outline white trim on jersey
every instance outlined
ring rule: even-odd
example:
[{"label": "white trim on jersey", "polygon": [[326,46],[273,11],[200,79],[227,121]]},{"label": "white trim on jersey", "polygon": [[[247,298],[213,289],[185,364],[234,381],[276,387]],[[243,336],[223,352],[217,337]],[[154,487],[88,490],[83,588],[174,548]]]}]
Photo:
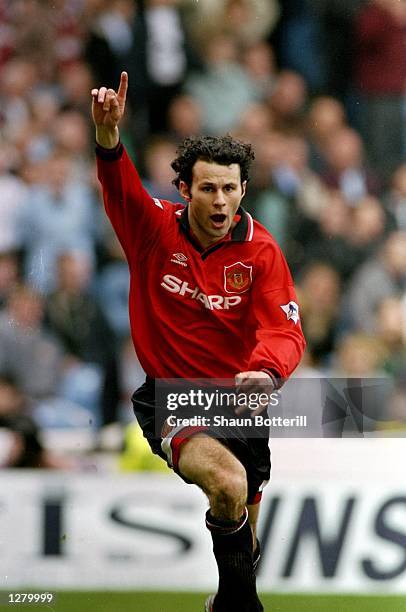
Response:
[{"label": "white trim on jersey", "polygon": [[164,210],[164,208],[162,204],[159,199],[155,198],[152,198],[155,205],[163,210]]},{"label": "white trim on jersey", "polygon": [[250,226],[249,227],[249,232],[248,236],[247,241],[252,241],[253,237],[254,229],[254,224],[253,219],[250,213],[246,212],[249,222]]}]

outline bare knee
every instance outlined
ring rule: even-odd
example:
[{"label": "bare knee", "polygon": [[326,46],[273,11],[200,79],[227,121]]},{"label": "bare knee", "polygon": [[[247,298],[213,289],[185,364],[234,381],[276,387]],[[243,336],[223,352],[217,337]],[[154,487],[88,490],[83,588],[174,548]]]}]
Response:
[{"label": "bare knee", "polygon": [[243,513],[247,498],[247,480],[245,470],[241,464],[237,464],[231,469],[220,468],[209,475],[206,484],[206,492],[208,496],[212,515],[218,518],[223,518],[233,520],[238,520]]},{"label": "bare knee", "polygon": [[244,467],[229,450],[216,440],[202,434],[196,434],[186,445],[182,446],[178,466],[181,474],[199,486],[205,492],[209,499],[211,511],[214,517],[234,520],[238,520],[243,513],[247,498],[247,479]]}]

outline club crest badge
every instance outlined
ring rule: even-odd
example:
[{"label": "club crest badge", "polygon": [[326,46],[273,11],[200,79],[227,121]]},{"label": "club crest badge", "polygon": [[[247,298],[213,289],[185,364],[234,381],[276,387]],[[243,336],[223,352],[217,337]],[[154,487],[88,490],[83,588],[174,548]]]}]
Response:
[{"label": "club crest badge", "polygon": [[295,326],[299,319],[299,308],[298,304],[293,301],[291,301],[287,304],[279,306],[281,307],[281,308],[285,313],[288,320],[292,320],[294,322]]},{"label": "club crest badge", "polygon": [[243,293],[249,290],[252,280],[252,266],[248,266],[239,261],[229,266],[224,266],[224,290],[228,293]]}]

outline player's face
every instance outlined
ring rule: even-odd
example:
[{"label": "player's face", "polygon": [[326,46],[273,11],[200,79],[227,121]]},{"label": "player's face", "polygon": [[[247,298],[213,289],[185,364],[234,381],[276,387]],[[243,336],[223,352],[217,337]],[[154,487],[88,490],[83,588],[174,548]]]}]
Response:
[{"label": "player's face", "polygon": [[180,191],[182,195],[189,203],[189,222],[192,230],[202,245],[207,247],[224,237],[235,223],[234,217],[246,190],[246,181],[241,184],[240,168],[239,164],[222,165],[199,160],[193,166],[193,178],[190,190],[184,182],[180,182]]}]

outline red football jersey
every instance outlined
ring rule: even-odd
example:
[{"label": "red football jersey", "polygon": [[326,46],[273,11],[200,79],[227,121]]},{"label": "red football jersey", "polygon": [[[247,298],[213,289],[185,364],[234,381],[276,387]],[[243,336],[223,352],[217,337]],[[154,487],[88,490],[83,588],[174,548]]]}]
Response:
[{"label": "red football jersey", "polygon": [[113,151],[97,148],[98,175],[103,187],[103,194],[106,210],[127,257],[131,279],[129,305],[132,336],[139,360],[147,375],[154,378],[233,378],[238,372],[252,370],[269,370],[283,378],[288,377],[298,364],[305,346],[292,279],[285,259],[279,247],[269,232],[241,207],[237,212],[235,228],[222,240],[204,250],[194,239],[189,227],[187,207],[150,197],[143,187],[137,172],[121,144]]}]

